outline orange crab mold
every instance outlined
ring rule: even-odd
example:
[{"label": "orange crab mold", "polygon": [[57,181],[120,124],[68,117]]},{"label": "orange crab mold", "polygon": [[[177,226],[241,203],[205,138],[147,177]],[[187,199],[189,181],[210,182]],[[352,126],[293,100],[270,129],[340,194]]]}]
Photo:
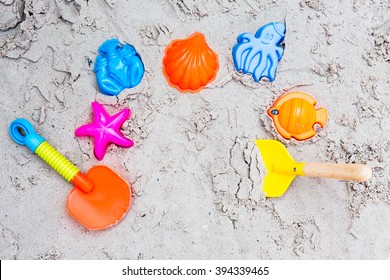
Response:
[{"label": "orange crab mold", "polygon": [[196,93],[205,88],[207,84],[213,81],[216,77],[219,68],[218,57],[216,53],[207,45],[204,34],[197,32],[187,38],[174,40],[166,48],[163,60],[163,72],[169,84],[182,92],[187,92]]}]

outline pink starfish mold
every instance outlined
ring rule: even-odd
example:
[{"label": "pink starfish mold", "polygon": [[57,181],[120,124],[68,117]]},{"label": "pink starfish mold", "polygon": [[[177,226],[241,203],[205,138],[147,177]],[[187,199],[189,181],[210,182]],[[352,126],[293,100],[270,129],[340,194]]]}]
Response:
[{"label": "pink starfish mold", "polygon": [[109,144],[112,143],[124,148],[129,148],[135,145],[133,141],[123,136],[123,134],[119,131],[124,122],[129,118],[131,113],[130,109],[125,109],[114,115],[109,115],[102,105],[97,102],[92,102],[93,114],[94,115],[92,123],[86,124],[76,129],[75,133],[76,137],[89,136],[94,138],[94,154],[98,160],[102,160],[106,154],[106,150]]}]

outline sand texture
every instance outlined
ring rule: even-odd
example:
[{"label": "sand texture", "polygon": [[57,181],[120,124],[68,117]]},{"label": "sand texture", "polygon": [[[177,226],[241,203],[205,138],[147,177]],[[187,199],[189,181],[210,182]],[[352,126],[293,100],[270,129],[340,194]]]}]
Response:
[{"label": "sand texture", "polygon": [[[1,77],[0,122],[1,163],[0,170],[0,259],[385,259],[390,258],[390,4],[387,0],[310,1],[254,0],[148,0],[143,1],[95,0],[0,0],[0,73]],[[106,164],[132,184],[133,200],[130,211],[120,224],[106,231],[89,232],[66,213],[65,202],[71,186],[28,149],[13,142],[7,132],[9,122],[20,117],[30,120],[41,135],[84,171],[96,164]],[[253,139],[281,140],[296,160],[359,163],[368,163],[373,169],[373,178],[367,183],[344,182],[328,179],[296,178],[284,196],[277,199],[264,199],[261,189],[264,173],[261,158]],[[183,94],[168,85],[161,69],[164,49],[174,39],[186,37],[196,31],[203,32],[209,45],[219,56],[220,68],[216,80],[198,94]],[[250,76],[235,72],[231,54],[237,36],[244,32],[254,33],[263,23],[286,20],[286,46],[274,83],[263,80],[256,84]],[[307,142],[283,141],[276,132],[266,111],[281,91],[293,88],[312,94],[329,113],[329,123]],[[137,87],[125,90],[115,98],[99,93],[93,68],[99,45],[113,36],[135,46],[145,65],[145,76]],[[97,161],[93,154],[92,138],[75,138],[74,130],[92,119],[91,102],[97,100],[112,114],[128,106],[132,111],[131,119],[124,124],[122,132],[136,143],[127,150],[111,144],[103,161]]]}]

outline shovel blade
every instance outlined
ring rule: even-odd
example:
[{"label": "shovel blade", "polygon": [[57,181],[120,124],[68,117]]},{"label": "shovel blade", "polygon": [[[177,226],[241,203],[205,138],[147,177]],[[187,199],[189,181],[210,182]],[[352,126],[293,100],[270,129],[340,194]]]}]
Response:
[{"label": "shovel blade", "polygon": [[296,175],[296,168],[297,164],[288,152],[284,145],[278,141],[274,140],[255,140],[256,145],[260,151],[267,173],[264,179],[263,190],[267,197],[279,197],[283,195],[286,191]]},{"label": "shovel blade", "polygon": [[94,188],[91,193],[85,193],[75,187],[68,196],[67,203],[67,209],[71,216],[73,217],[84,226],[91,230],[99,230],[108,228],[118,223],[126,214],[129,208],[131,199],[131,192],[128,184],[112,170],[105,166],[94,166],[86,173],[86,177],[90,179],[94,184]]}]

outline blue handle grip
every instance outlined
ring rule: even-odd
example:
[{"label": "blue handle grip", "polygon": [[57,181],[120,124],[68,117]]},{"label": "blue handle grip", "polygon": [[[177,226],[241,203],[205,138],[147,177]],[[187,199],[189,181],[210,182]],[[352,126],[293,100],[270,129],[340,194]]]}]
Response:
[{"label": "blue handle grip", "polygon": [[22,145],[26,145],[32,152],[36,152],[35,151],[40,144],[45,141],[45,139],[35,132],[35,131],[31,123],[24,119],[20,118],[15,120],[10,124],[9,128],[9,132],[11,137],[16,143]]}]

